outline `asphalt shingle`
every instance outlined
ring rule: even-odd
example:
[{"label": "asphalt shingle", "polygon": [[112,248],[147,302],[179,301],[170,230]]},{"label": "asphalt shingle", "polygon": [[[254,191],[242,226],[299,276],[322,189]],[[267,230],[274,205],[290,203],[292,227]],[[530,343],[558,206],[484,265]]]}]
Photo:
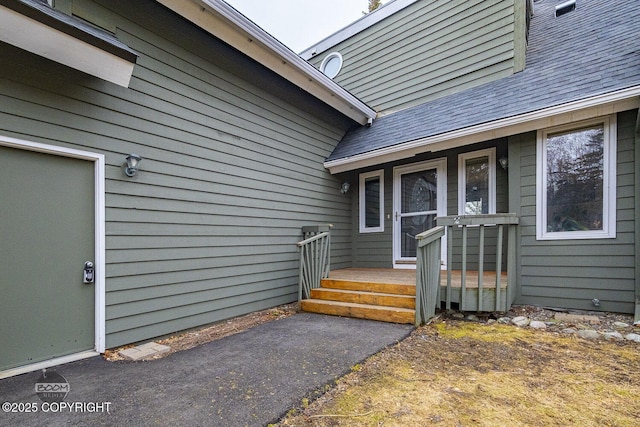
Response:
[{"label": "asphalt shingle", "polygon": [[576,10],[560,17],[554,17],[555,6],[562,2],[555,0],[535,1],[534,16],[531,22],[525,70],[510,76],[379,118],[370,128],[361,127],[352,129],[341,141],[327,160],[336,160],[432,136],[605,94],[640,85],[640,2],[613,0],[578,0]]}]

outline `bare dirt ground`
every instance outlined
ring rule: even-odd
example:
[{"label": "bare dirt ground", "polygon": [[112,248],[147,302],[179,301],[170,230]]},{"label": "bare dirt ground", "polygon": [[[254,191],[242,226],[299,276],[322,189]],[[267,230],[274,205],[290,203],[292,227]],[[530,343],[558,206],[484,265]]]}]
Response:
[{"label": "bare dirt ground", "polygon": [[354,366],[351,373],[337,381],[335,387],[310,405],[303,401],[299,410],[290,412],[277,426],[310,426],[319,427],[350,426],[567,426],[640,426],[640,344],[632,342],[588,341],[554,332],[533,330],[495,323],[491,324],[441,318],[426,326],[418,328],[407,339],[373,356],[361,365]]},{"label": "bare dirt ground", "polygon": [[[252,313],[217,323],[207,327],[170,336],[166,338],[154,340],[158,343],[169,346],[172,349],[168,352],[156,355],[153,359],[164,357],[175,352],[189,349],[245,330],[260,324],[290,316],[297,312],[297,303],[293,303],[269,309]],[[106,350],[103,356],[106,360],[111,361],[124,360],[124,358],[118,353],[124,349],[135,346],[136,344]]]}]

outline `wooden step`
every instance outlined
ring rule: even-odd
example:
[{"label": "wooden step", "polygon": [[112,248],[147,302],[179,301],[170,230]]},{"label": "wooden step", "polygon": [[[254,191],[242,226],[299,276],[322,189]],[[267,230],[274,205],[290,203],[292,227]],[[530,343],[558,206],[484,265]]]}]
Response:
[{"label": "wooden step", "polygon": [[321,287],[326,288],[347,290],[356,291],[364,291],[390,294],[416,296],[415,285],[388,283],[378,283],[365,281],[342,280],[329,278],[321,280]]},{"label": "wooden step", "polygon": [[391,307],[335,301],[329,301],[314,299],[301,300],[301,309],[304,311],[324,314],[358,318],[382,321],[394,323],[413,324],[415,320],[415,310],[411,309],[395,307]]},{"label": "wooden step", "polygon": [[336,301],[355,303],[362,304],[415,309],[415,296],[385,293],[325,288],[312,289],[310,297],[314,299]]}]

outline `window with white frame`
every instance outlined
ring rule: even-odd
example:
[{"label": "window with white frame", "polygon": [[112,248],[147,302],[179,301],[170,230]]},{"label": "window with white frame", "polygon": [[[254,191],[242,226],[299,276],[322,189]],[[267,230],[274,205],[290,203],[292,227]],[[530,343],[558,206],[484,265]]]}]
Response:
[{"label": "window with white frame", "polygon": [[537,207],[537,236],[538,240],[609,238],[616,237],[616,124],[615,115],[603,118],[581,122],[566,126],[560,126],[539,131],[537,145],[537,183],[536,187]]},{"label": "window with white frame", "polygon": [[337,76],[341,69],[343,64],[343,59],[342,55],[338,52],[332,52],[325,57],[322,62],[320,66],[320,71],[332,79]]},{"label": "window with white frame", "polygon": [[494,147],[487,149],[460,154],[458,157],[458,214],[463,215],[496,214],[496,149]]},{"label": "window with white frame", "polygon": [[384,231],[384,170],[379,170],[371,172],[360,174],[359,183],[359,219],[361,233],[374,232],[380,232]]}]

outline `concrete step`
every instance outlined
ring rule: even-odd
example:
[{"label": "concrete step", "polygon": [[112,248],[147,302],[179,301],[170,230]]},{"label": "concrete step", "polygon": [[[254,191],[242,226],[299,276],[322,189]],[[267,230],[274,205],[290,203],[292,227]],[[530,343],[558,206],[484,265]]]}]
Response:
[{"label": "concrete step", "polygon": [[324,288],[338,289],[356,291],[364,291],[380,293],[415,296],[416,291],[414,285],[386,283],[378,283],[365,281],[342,280],[329,278],[321,280],[321,287]]},{"label": "concrete step", "polygon": [[375,292],[347,290],[341,289],[322,288],[312,289],[310,297],[314,299],[345,302],[362,304],[404,308],[411,309],[415,309],[415,296]]},{"label": "concrete step", "polygon": [[303,311],[324,314],[366,319],[395,323],[413,324],[415,320],[415,310],[406,308],[392,307],[336,301],[330,301],[315,299],[307,299],[301,301],[301,308]]}]

